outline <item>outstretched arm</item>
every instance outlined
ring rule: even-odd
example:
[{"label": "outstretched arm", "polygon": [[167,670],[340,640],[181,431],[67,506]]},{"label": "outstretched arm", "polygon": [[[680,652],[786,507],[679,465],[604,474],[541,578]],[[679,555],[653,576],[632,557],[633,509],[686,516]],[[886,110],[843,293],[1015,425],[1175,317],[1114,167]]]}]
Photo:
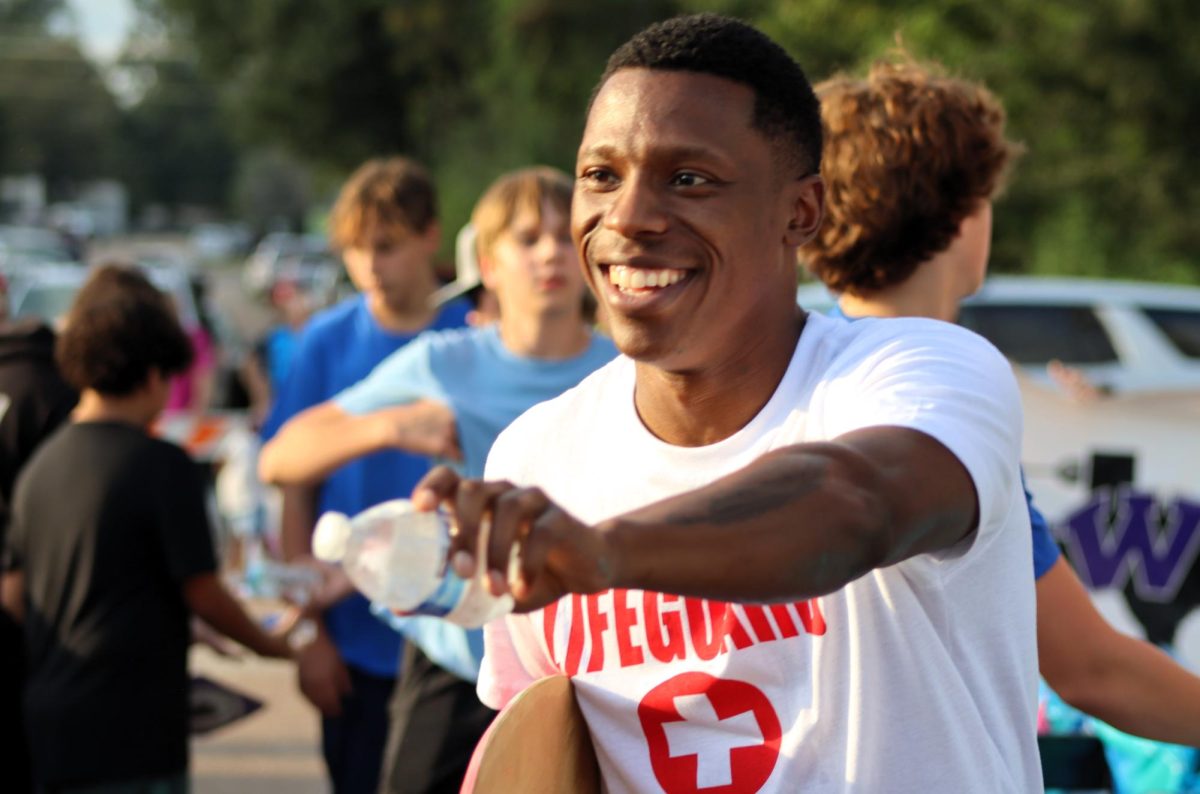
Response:
[{"label": "outstretched arm", "polygon": [[279,485],[317,485],[338,467],[356,458],[385,449],[399,449],[423,455],[453,459],[460,459],[453,412],[445,405],[430,399],[382,409],[361,415],[349,414],[330,400],[298,413],[262,449],[259,462],[259,475],[264,481]]},{"label": "outstretched arm", "polygon": [[1114,629],[1096,609],[1085,588],[1062,557],[1037,582],[1037,614],[1039,666],[1045,680],[1067,703],[1128,733],[1156,740],[1200,747],[1200,678],[1190,673],[1158,648]]},{"label": "outstretched arm", "polygon": [[245,611],[239,602],[231,596],[214,572],[193,575],[185,580],[183,586],[184,599],[191,611],[212,628],[250,649],[259,655],[276,658],[291,658],[292,653],[285,637],[267,634]]},{"label": "outstretched arm", "polygon": [[938,441],[919,431],[896,427],[873,427],[848,433],[831,442],[797,444],[763,456],[749,466],[711,484],[590,527],[575,520],[535,488],[517,488],[507,483],[463,481],[447,468],[436,469],[419,484],[413,496],[420,510],[444,503],[455,515],[458,530],[451,544],[452,561],[459,575],[472,576],[481,518],[491,516],[486,563],[494,593],[509,589],[504,572],[514,543],[521,539],[520,574],[512,588],[520,610],[537,609],[569,592],[588,593],[611,587],[639,588],[714,599],[762,602],[808,598],[834,591],[868,571],[921,553],[950,547],[968,536],[978,522],[977,498],[971,477],[956,457]]}]

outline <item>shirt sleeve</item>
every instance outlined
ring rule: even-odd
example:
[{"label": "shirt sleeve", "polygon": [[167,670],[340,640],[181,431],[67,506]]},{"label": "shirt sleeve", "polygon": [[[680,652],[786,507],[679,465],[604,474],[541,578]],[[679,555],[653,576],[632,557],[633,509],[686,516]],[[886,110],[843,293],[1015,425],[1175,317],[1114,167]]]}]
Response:
[{"label": "shirt sleeve", "polygon": [[1050,571],[1061,555],[1060,549],[1055,541],[1044,516],[1034,503],[1032,494],[1024,483],[1024,477],[1022,472],[1022,482],[1030,519],[1032,532],[1034,573],[1035,579],[1039,579]]},{"label": "shirt sleeve", "polygon": [[367,377],[342,391],[333,398],[334,403],[348,414],[361,415],[385,408],[412,402],[422,399],[433,399],[446,402],[445,394],[433,372],[431,362],[431,347],[428,335],[423,335],[391,354],[376,366]]},{"label": "shirt sleeve", "polygon": [[159,486],[155,489],[158,511],[156,520],[170,576],[179,583],[195,575],[214,572],[217,568],[201,473],[196,465],[182,450],[163,442],[164,452],[158,464]]},{"label": "shirt sleeve", "polygon": [[[971,477],[978,498],[981,532],[1001,525],[1011,506],[1013,490],[1018,484],[1022,429],[1020,394],[1009,363],[992,345],[970,331],[945,323],[926,320],[881,320],[858,341],[872,351],[859,360],[849,357],[852,365],[831,379],[822,419],[831,438],[863,427],[887,425],[911,428],[937,439],[961,462]],[[880,334],[891,337],[880,346]]]}]

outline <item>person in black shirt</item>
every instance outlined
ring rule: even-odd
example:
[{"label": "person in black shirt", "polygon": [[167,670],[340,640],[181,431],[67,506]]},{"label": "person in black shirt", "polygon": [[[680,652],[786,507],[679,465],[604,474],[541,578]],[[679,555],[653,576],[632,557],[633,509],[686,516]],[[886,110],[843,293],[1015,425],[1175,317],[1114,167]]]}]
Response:
[{"label": "person in black shirt", "polygon": [[46,440],[20,474],[14,491],[8,549],[11,567],[4,590],[6,608],[23,619],[28,676],[24,704],[36,786],[62,793],[102,784],[120,792],[187,791],[189,612],[261,655],[290,657],[286,639],[264,634],[219,582],[199,471],[181,449],[146,433],[167,400],[170,377],[188,366],[191,348],[166,298],[135,270],[110,265],[97,270],[77,295],[56,351],[61,372],[82,393],[72,421]]},{"label": "person in black shirt", "polygon": [[[12,489],[19,471],[39,444],[68,417],[79,396],[60,375],[54,361],[54,333],[49,327],[35,320],[0,324],[0,549],[4,548]],[[0,755],[4,760],[4,788],[16,794],[33,791],[21,705],[24,676],[21,629],[7,611],[0,609]],[[0,572],[6,567],[0,559]]]}]

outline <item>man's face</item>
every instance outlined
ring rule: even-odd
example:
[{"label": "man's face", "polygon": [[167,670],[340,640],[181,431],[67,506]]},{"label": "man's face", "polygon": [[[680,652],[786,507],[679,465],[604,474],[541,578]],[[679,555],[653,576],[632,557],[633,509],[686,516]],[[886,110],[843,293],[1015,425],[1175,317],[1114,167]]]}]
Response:
[{"label": "man's face", "polygon": [[627,356],[672,372],[696,371],[735,361],[747,344],[778,321],[795,319],[795,221],[798,201],[820,220],[820,182],[784,172],[771,144],[752,124],[754,94],[748,87],[718,77],[683,71],[631,69],[615,72],[600,89],[589,115],[578,155],[571,227],[590,286],[607,312],[614,341]]},{"label": "man's face", "polygon": [[543,201],[539,214],[527,210],[517,213],[512,222],[497,238],[490,255],[483,257],[480,262],[485,285],[497,296],[502,316],[531,315],[545,316],[567,313],[581,315],[584,286],[576,252],[572,243],[567,214],[551,201]]},{"label": "man's face", "polygon": [[395,235],[379,229],[370,229],[357,244],[343,250],[343,258],[350,278],[356,287],[372,300],[380,300],[390,307],[403,307],[410,301],[415,290],[427,283],[432,266],[432,258],[437,249],[438,232],[436,224],[422,234]]}]

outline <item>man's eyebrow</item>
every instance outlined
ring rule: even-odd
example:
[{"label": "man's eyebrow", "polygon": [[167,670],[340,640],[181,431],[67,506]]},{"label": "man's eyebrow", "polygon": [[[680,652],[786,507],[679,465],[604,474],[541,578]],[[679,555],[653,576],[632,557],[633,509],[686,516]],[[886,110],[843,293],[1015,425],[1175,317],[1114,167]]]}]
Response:
[{"label": "man's eyebrow", "polygon": [[[724,163],[728,163],[729,159],[727,155],[711,147],[691,144],[665,144],[654,147],[652,152],[654,159],[675,161],[686,160],[714,160]],[[603,161],[621,158],[616,146],[609,144],[597,144],[585,148],[581,148],[578,154],[580,160],[586,159]]]}]

